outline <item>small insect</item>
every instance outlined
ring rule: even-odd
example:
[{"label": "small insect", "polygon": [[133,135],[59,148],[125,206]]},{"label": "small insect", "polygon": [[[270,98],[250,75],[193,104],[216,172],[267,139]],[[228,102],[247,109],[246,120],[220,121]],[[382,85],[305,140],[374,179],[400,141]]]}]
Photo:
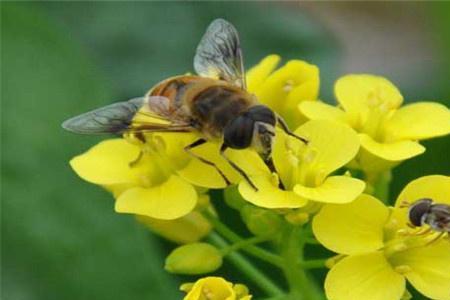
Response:
[{"label": "small insect", "polygon": [[431,199],[427,198],[423,198],[409,205],[408,213],[408,217],[410,222],[413,227],[420,227],[424,225],[428,225],[431,230],[442,233],[439,237],[446,233],[450,233],[450,206],[445,204],[440,204],[436,203]]},{"label": "small insect", "polygon": [[[281,117],[269,108],[259,103],[255,96],[246,91],[242,52],[237,31],[233,25],[222,19],[216,19],[208,27],[197,48],[194,60],[194,68],[198,75],[186,75],[169,78],[155,85],[145,96],[105,106],[69,119],[62,124],[63,128],[74,133],[87,134],[100,134],[107,133],[120,134],[131,133],[144,140],[143,133],[156,132],[196,132],[200,134],[200,138],[184,148],[189,154],[205,163],[214,167],[229,185],[229,180],[214,163],[192,152],[191,150],[209,141],[221,141],[220,154],[256,191],[257,189],[248,176],[240,167],[226,156],[225,152],[227,148],[239,149],[252,148],[258,152],[271,170],[275,171],[271,157],[274,134],[277,123],[287,134],[307,143],[305,139],[294,134]],[[159,122],[139,121],[134,117],[138,114],[145,114],[167,122]]]}]

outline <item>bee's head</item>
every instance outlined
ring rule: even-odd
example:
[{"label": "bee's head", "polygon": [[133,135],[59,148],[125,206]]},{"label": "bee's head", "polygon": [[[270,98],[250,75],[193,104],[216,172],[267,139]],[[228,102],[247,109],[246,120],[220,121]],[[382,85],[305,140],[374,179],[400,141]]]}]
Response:
[{"label": "bee's head", "polygon": [[427,198],[423,198],[423,199],[418,200],[412,204],[411,205],[408,211],[408,217],[411,224],[418,227],[423,225],[423,220],[427,213],[429,213],[433,201]]},{"label": "bee's head", "polygon": [[269,158],[272,148],[272,143],[275,131],[276,118],[274,112],[267,107],[262,105],[257,105],[244,112],[228,123],[224,129],[224,142],[228,147],[236,149],[243,149],[252,146],[262,155],[264,159]]}]

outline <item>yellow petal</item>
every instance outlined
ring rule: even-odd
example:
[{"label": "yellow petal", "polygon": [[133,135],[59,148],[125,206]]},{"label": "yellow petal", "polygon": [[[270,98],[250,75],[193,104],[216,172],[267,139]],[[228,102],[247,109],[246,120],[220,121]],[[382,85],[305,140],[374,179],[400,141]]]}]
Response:
[{"label": "yellow petal", "polygon": [[358,136],[355,131],[346,125],[330,121],[322,120],[311,120],[300,127],[294,132],[299,135],[306,138],[309,142],[304,153],[300,166],[300,168],[310,168],[312,172],[323,178],[332,172],[343,166],[353,159],[358,152],[360,144]]},{"label": "yellow petal", "polygon": [[361,194],[354,202],[346,204],[328,204],[324,206],[318,214],[314,217],[312,225],[313,231],[317,239],[327,248],[335,252],[343,254],[357,254],[371,252],[383,247],[383,228],[389,216],[389,210],[377,199],[369,195]]},{"label": "yellow petal", "polygon": [[163,155],[168,158],[168,164],[170,163],[176,170],[183,167],[193,158],[184,150],[184,146],[185,147],[193,142],[199,138],[198,134],[192,133],[153,133],[151,134],[153,141],[161,144],[160,155]]},{"label": "yellow petal", "polygon": [[343,123],[347,123],[345,112],[338,108],[339,107],[332,106],[323,102],[317,101],[305,101],[301,103],[300,102],[299,107],[300,111],[307,117],[312,120],[329,120]]},{"label": "yellow petal", "polygon": [[163,237],[173,242],[183,244],[197,242],[208,234],[212,228],[210,223],[197,211],[193,211],[185,216],[174,220],[162,220],[140,215],[137,216],[137,220],[146,225],[149,229]]},{"label": "yellow petal", "polygon": [[402,191],[398,197],[396,203],[397,208],[401,203],[405,201],[411,203],[423,198],[429,198],[433,199],[436,203],[442,203],[450,205],[450,177],[441,175],[430,175],[421,177],[410,182]]},{"label": "yellow petal", "polygon": [[[260,88],[255,91],[256,95],[261,102],[281,114],[286,120],[291,127],[291,114],[300,114],[296,107],[301,100],[316,100],[319,88],[319,72],[317,67],[300,60],[292,60],[271,74]],[[289,115],[283,115],[287,111]],[[292,97],[287,97],[292,93]],[[293,108],[292,112],[288,108]]]},{"label": "yellow petal", "polygon": [[281,58],[277,55],[269,55],[262,60],[255,66],[248,70],[246,75],[247,85],[247,90],[253,94],[264,82],[277,66]]},{"label": "yellow petal", "polygon": [[366,118],[369,108],[379,106],[383,106],[384,110],[394,109],[400,106],[403,101],[403,98],[398,89],[388,80],[382,77],[365,74],[357,74],[353,75],[348,75],[340,78],[335,85],[335,94],[338,101],[344,109],[350,115],[351,119],[358,118]]},{"label": "yellow petal", "polygon": [[392,140],[392,141],[404,139],[415,140],[420,140],[445,135],[450,133],[450,110],[442,104],[430,102],[421,102],[419,103],[409,104],[397,110],[393,115],[385,124],[385,128],[386,140]]},{"label": "yellow petal", "polygon": [[[214,167],[203,162],[196,158],[192,158],[184,168],[178,170],[177,173],[183,178],[189,182],[198,186],[209,188],[226,188],[226,182]],[[190,150],[200,157],[212,162],[222,171],[230,182],[235,182],[239,181],[240,177],[228,163],[220,156],[219,152],[220,144],[210,142]]]},{"label": "yellow petal", "polygon": [[401,161],[421,154],[426,150],[423,146],[416,142],[410,141],[401,141],[390,143],[381,143],[374,140],[373,138],[366,134],[360,134],[361,147],[371,154],[382,159],[390,161]]},{"label": "yellow petal", "polygon": [[261,175],[251,177],[252,182],[258,187],[258,191],[255,191],[247,182],[243,181],[239,184],[239,191],[244,199],[257,206],[267,208],[298,208],[307,204],[307,200],[290,191],[281,190],[277,185],[278,183],[270,177]]},{"label": "yellow petal", "polygon": [[405,290],[405,281],[404,277],[395,272],[386,260],[382,253],[378,252],[372,252],[374,253],[346,257],[340,261],[331,269],[326,278],[325,285],[326,296],[330,300],[399,300],[402,296]]},{"label": "yellow petal", "polygon": [[409,281],[419,292],[432,299],[445,300],[450,300],[450,242],[447,240],[441,240],[425,247],[412,248],[403,252],[400,252],[390,259],[397,266],[407,266],[410,271],[404,274]]},{"label": "yellow petal", "polygon": [[116,201],[115,210],[122,213],[129,213],[147,216],[158,219],[171,220],[184,216],[193,210],[197,201],[197,194],[193,186],[176,176],[172,175],[169,179],[160,185],[149,188],[135,187],[123,192]]},{"label": "yellow petal", "polygon": [[139,176],[144,170],[140,167],[130,168],[129,163],[135,160],[138,156],[140,151],[139,147],[130,143],[123,139],[109,139],[101,142],[83,154],[75,157],[70,161],[70,165],[81,178],[92,183],[104,185],[135,183],[139,182]]},{"label": "yellow petal", "polygon": [[[222,188],[226,187],[226,183],[222,177],[214,167],[206,164],[195,158],[193,158],[185,167],[177,171],[178,174],[189,182],[198,186],[209,188]],[[247,149],[241,150],[227,149],[225,153],[228,158],[230,159],[245,171],[249,175],[266,174],[269,172],[267,167],[255,151]],[[223,173],[231,183],[238,183],[242,178],[220,154],[219,147],[221,146],[217,143],[208,143],[192,150],[194,153],[205,159],[214,163]]]},{"label": "yellow petal", "polygon": [[320,185],[316,187],[309,187],[298,184],[294,187],[294,192],[300,196],[309,200],[312,200],[320,202],[342,204],[351,202],[357,198],[365,189],[365,182],[355,178],[344,176],[332,176],[325,179],[325,181]]}]

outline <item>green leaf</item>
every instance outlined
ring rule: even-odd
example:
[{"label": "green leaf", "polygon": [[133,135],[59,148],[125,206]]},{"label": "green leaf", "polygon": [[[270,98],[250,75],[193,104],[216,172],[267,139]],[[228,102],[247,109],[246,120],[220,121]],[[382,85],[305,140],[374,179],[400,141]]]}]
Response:
[{"label": "green leaf", "polygon": [[2,195],[2,299],[176,299],[182,296],[177,291],[178,285],[163,269],[163,259],[159,242],[154,238],[150,238],[145,229],[136,223],[132,217],[114,213],[112,197],[105,192],[78,179],[68,165],[69,158],[94,143],[95,139],[72,135],[62,130],[60,124],[64,118],[97,105],[102,105],[113,98],[106,88],[105,81],[73,40],[34,6],[29,4],[2,3],[2,12]]}]

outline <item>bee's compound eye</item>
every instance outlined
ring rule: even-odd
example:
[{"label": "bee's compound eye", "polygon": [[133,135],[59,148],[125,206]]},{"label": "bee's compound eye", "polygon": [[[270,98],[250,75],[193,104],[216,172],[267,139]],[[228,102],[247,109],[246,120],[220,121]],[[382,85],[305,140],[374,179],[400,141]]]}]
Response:
[{"label": "bee's compound eye", "polygon": [[254,121],[246,115],[241,115],[235,119],[230,122],[224,129],[224,142],[228,147],[236,149],[243,149],[249,147],[251,144],[253,136]]},{"label": "bee's compound eye", "polygon": [[422,226],[422,220],[424,215],[428,213],[432,203],[432,199],[420,199],[411,205],[408,212],[408,216],[411,223],[415,226]]},{"label": "bee's compound eye", "polygon": [[248,111],[248,113],[253,120],[256,121],[269,124],[275,127],[276,119],[275,115],[273,111],[267,107],[263,105],[258,105],[251,107]]}]

